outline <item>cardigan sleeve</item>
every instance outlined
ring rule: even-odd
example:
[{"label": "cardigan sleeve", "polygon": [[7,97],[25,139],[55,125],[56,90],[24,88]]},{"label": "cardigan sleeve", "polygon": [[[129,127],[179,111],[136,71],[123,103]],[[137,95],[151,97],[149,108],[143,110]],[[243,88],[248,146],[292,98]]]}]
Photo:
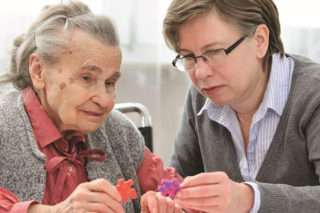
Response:
[{"label": "cardigan sleeve", "polygon": [[195,98],[196,90],[194,87],[190,87],[188,91],[186,100],[183,111],[179,125],[177,134],[175,139],[174,148],[170,161],[170,166],[174,167],[181,176],[183,177],[195,175],[204,171],[204,168],[200,149],[198,141],[198,136],[196,130],[196,125],[195,121],[196,113],[195,104],[202,105],[203,100],[199,100]]},{"label": "cardigan sleeve", "polygon": [[[287,154],[295,155],[295,158],[299,159],[306,156],[306,160],[312,165],[311,167],[314,172],[314,174],[318,180],[316,180],[307,184],[299,186],[295,186],[288,184],[263,183],[257,182],[261,195],[261,205],[258,213],[268,212],[266,213],[287,212],[293,213],[308,212],[319,212],[320,206],[320,127],[320,96],[317,89],[312,95],[306,92],[300,95],[308,97],[308,100],[296,98],[297,102],[299,101],[304,104],[302,107],[296,103],[295,109],[299,108],[300,112],[295,112],[295,116],[299,118],[298,122],[292,122],[287,125],[291,127],[290,132],[285,136],[290,139],[290,145],[287,149],[294,146],[307,147],[306,152],[302,151],[294,153],[287,151],[282,153],[283,155]],[[319,88],[319,80],[314,81],[307,81],[310,83],[304,88]],[[294,172],[299,173],[303,172],[303,168],[299,169],[299,164],[295,168],[289,168],[295,170]],[[304,174],[304,179],[298,180],[301,182],[309,179],[308,174]],[[292,125],[294,123],[297,125]],[[297,178],[293,176],[292,178]]]}]

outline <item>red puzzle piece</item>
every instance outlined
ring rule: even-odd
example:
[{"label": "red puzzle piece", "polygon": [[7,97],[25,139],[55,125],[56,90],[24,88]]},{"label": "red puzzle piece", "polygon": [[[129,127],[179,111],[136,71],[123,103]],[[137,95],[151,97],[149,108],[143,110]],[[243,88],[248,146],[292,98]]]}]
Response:
[{"label": "red puzzle piece", "polygon": [[131,197],[131,199],[136,199],[137,197],[136,190],[131,188],[131,187],[134,183],[132,179],[129,180],[125,182],[124,179],[119,179],[118,181],[118,185],[116,185],[117,190],[118,190],[121,195],[121,199],[125,202],[129,202],[130,201],[129,197]]}]

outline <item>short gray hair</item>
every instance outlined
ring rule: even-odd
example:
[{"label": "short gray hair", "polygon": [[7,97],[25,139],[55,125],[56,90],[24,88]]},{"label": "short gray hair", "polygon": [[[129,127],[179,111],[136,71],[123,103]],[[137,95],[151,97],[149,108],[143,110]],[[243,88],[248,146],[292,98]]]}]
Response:
[{"label": "short gray hair", "polygon": [[29,86],[32,86],[32,81],[29,74],[29,57],[34,53],[38,53],[44,61],[46,63],[50,65],[59,62],[59,56],[62,51],[68,49],[68,41],[65,35],[68,32],[72,29],[80,29],[88,33],[103,43],[109,45],[119,47],[119,41],[117,33],[114,26],[109,18],[105,16],[94,15],[91,11],[88,6],[80,2],[69,2],[71,3],[45,6],[39,16],[30,27],[27,33],[19,36],[15,39],[11,53],[10,72],[3,76],[2,82],[12,82],[13,86],[19,89],[23,89]]}]

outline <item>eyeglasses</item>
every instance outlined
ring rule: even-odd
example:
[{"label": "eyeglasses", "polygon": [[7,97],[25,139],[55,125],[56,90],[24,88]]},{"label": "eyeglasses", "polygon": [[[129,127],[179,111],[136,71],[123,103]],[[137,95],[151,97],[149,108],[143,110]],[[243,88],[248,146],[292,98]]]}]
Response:
[{"label": "eyeglasses", "polygon": [[201,58],[204,62],[210,66],[213,66],[221,64],[223,62],[230,52],[234,50],[247,36],[248,35],[245,35],[238,40],[228,48],[227,49],[221,48],[219,49],[209,50],[198,56],[190,55],[192,54],[184,56],[178,55],[176,57],[172,62],[173,66],[175,66],[178,70],[183,71],[194,71],[197,67],[197,58]]}]

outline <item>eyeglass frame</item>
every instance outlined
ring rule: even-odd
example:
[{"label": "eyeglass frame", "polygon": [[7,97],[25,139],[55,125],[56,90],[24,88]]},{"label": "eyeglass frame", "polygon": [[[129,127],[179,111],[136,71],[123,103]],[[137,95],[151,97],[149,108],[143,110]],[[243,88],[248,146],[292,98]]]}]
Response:
[{"label": "eyeglass frame", "polygon": [[240,45],[244,39],[248,37],[248,35],[244,35],[230,46],[226,49],[225,48],[221,48],[209,50],[205,52],[198,56],[194,56],[190,55],[186,56],[182,56],[178,54],[174,60],[172,61],[172,65],[178,69],[179,70],[183,72],[189,71],[187,70],[180,70],[176,65],[177,60],[185,58],[193,58],[195,62],[196,65],[197,63],[197,58],[201,58],[205,64],[208,59],[202,55],[208,54],[206,53],[211,52],[217,52],[221,50],[223,50],[225,53],[227,57],[229,53],[233,51],[236,47]]}]

